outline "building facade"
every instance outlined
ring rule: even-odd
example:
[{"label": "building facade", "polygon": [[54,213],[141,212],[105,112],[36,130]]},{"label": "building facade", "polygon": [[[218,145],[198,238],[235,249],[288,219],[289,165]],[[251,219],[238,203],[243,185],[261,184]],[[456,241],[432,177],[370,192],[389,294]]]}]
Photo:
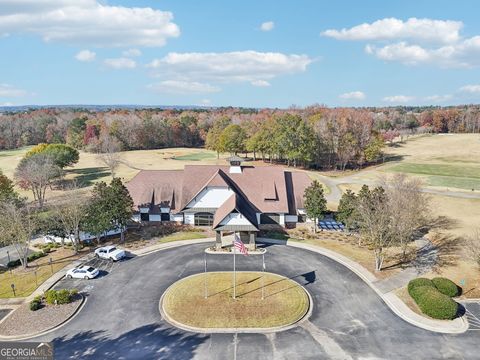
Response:
[{"label": "building facade", "polygon": [[305,172],[291,171],[280,167],[268,166],[244,166],[240,157],[230,157],[228,166],[206,165],[188,165],[182,170],[141,170],[127,185],[136,207],[134,218],[137,222],[155,223],[173,221],[194,226],[208,226],[213,228],[217,235],[217,246],[221,246],[223,236],[236,232],[246,244],[254,247],[257,234],[260,230],[266,230],[281,227],[293,227],[305,217],[303,194],[312,181]]}]

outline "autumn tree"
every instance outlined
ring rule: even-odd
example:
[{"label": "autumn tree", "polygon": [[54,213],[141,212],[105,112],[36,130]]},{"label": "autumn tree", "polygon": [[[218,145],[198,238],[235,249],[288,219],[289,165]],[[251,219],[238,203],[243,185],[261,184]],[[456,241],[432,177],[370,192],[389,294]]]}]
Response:
[{"label": "autumn tree", "polygon": [[122,159],[120,151],[121,151],[121,145],[119,141],[111,136],[107,135],[107,136],[102,137],[100,145],[100,152],[97,156],[98,160],[102,163],[109,168],[112,178],[115,178],[116,171],[118,167],[121,163]]},{"label": "autumn tree", "polygon": [[35,146],[29,151],[25,154],[25,158],[28,158],[36,154],[43,154],[51,157],[53,161],[58,167],[62,169],[69,166],[72,166],[78,162],[79,158],[79,152],[75,149],[70,146],[63,144],[48,144],[42,143]]},{"label": "autumn tree", "polygon": [[314,231],[316,234],[317,226],[317,222],[322,219],[327,210],[327,201],[325,197],[323,186],[315,179],[310,186],[305,189],[304,196],[304,204],[307,216],[314,221]]},{"label": "autumn tree", "polygon": [[0,242],[4,245],[13,245],[24,269],[28,267],[28,254],[31,241],[36,229],[36,215],[32,212],[30,208],[24,205],[19,206],[13,202],[8,201],[0,203],[0,213],[2,214],[0,217]]},{"label": "autumn tree", "polygon": [[57,179],[63,174],[59,166],[55,164],[53,157],[51,155],[43,153],[38,153],[22,159],[15,170],[15,178],[23,189],[28,189],[32,191],[35,201],[37,201],[39,208],[43,207],[45,200],[45,195],[47,187],[51,186],[52,182]]},{"label": "autumn tree", "polygon": [[231,124],[224,129],[221,134],[218,141],[221,149],[235,155],[239,152],[244,151],[245,147],[246,135],[245,130],[240,126],[235,124]]},{"label": "autumn tree", "polygon": [[219,158],[219,154],[225,150],[221,141],[220,140],[221,135],[224,129],[231,124],[230,118],[226,117],[221,117],[214,122],[207,135],[205,144],[207,149],[212,150],[217,152],[217,158]]},{"label": "autumn tree", "polygon": [[55,215],[58,220],[64,234],[68,237],[72,236],[72,241],[75,252],[78,252],[80,243],[80,232],[81,224],[85,217],[87,205],[87,200],[84,193],[74,185],[66,192],[63,198],[58,201],[54,208]]},{"label": "autumn tree", "polygon": [[428,201],[428,197],[422,190],[422,183],[420,179],[416,178],[409,178],[406,174],[398,173],[390,177],[385,177],[381,178],[381,185],[385,192],[390,220],[389,228],[391,229],[392,241],[397,245],[401,246],[403,261],[406,261],[407,250],[408,246],[411,242],[416,231],[427,224],[430,216]]}]

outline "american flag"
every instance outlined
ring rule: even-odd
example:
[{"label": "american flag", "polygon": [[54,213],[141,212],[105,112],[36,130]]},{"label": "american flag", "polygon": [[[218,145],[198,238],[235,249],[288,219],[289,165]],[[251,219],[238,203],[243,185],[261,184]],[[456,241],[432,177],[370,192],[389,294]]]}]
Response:
[{"label": "american flag", "polygon": [[242,254],[246,256],[248,255],[248,253],[247,249],[243,243],[237,235],[238,234],[235,234],[234,239],[234,245],[235,249],[236,249]]}]

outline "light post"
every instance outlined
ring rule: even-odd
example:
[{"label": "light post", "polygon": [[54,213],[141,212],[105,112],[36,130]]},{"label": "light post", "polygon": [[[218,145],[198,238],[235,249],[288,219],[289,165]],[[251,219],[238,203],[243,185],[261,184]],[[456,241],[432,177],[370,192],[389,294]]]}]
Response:
[{"label": "light post", "polygon": [[12,283],[11,286],[13,293],[14,297],[16,297],[15,286],[16,285]]},{"label": "light post", "polygon": [[53,275],[53,268],[52,259],[50,256],[49,261],[49,263],[51,268],[51,272]]},{"label": "light post", "polygon": [[205,274],[204,279],[204,296],[206,300],[208,297],[207,279],[207,254],[205,251],[204,256],[204,270]]}]

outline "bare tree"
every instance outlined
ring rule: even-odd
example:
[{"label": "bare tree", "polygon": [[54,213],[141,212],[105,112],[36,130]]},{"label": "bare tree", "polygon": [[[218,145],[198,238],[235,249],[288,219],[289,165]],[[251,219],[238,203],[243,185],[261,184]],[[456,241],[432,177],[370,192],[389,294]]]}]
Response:
[{"label": "bare tree", "polygon": [[406,261],[406,255],[408,246],[411,242],[416,231],[427,224],[430,215],[429,204],[429,200],[426,194],[422,192],[422,183],[420,179],[416,178],[410,178],[404,174],[399,173],[389,178],[383,177],[380,181],[381,185],[385,190],[388,205],[386,209],[390,215],[390,227],[393,242],[397,245],[401,246],[403,261]]},{"label": "bare tree", "polygon": [[358,213],[360,233],[363,238],[369,245],[373,249],[375,257],[375,271],[381,271],[385,258],[385,254],[384,250],[392,244],[392,239],[390,226],[391,220],[385,193],[381,186],[372,190],[369,194],[358,199]]},{"label": "bare tree", "polygon": [[28,253],[31,240],[36,228],[35,223],[35,215],[31,213],[30,209],[25,206],[18,207],[14,202],[4,202],[0,204],[0,211],[2,215],[0,218],[0,236],[2,244],[10,244],[14,246],[18,254],[18,256],[24,269],[28,266]]},{"label": "bare tree", "polygon": [[474,231],[472,235],[469,236],[466,240],[466,253],[468,257],[469,258],[474,261],[480,266],[480,228]]},{"label": "bare tree", "polygon": [[97,156],[102,163],[109,168],[112,178],[115,178],[115,174],[117,169],[121,162],[121,155],[120,153],[121,149],[121,145],[119,141],[115,138],[111,136],[107,135],[101,139],[100,150],[99,154]]},{"label": "bare tree", "polygon": [[62,199],[61,198],[55,206],[55,213],[63,227],[63,230],[67,236],[73,236],[72,241],[75,252],[78,252],[80,241],[80,225],[86,214],[87,196],[74,184]]},{"label": "bare tree", "polygon": [[45,154],[39,153],[22,159],[16,169],[15,173],[15,177],[19,184],[24,189],[30,189],[34,196],[35,201],[37,201],[39,207],[43,208],[45,197],[47,187],[51,186],[52,182],[62,176],[62,170],[56,165],[52,156]]}]

